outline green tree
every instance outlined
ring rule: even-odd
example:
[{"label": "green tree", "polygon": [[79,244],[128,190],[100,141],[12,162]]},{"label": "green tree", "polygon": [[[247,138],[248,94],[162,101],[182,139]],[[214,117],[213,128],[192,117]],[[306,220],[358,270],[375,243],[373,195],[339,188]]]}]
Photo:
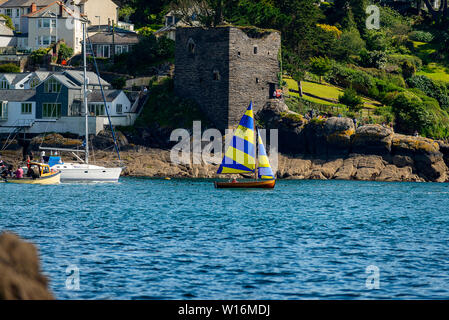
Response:
[{"label": "green tree", "polygon": [[311,72],[319,76],[320,78],[320,84],[322,81],[322,77],[326,75],[332,68],[332,64],[331,60],[327,57],[314,57],[310,59],[310,66]]},{"label": "green tree", "polygon": [[363,107],[363,101],[361,97],[357,95],[357,93],[354,89],[350,88],[346,88],[348,89],[345,89],[343,95],[339,95],[339,102],[344,105],[348,106],[349,110],[353,112],[359,112]]},{"label": "green tree", "polygon": [[0,72],[3,73],[19,73],[21,72],[20,68],[16,65],[12,63],[6,63],[8,64],[4,64],[0,65]]}]

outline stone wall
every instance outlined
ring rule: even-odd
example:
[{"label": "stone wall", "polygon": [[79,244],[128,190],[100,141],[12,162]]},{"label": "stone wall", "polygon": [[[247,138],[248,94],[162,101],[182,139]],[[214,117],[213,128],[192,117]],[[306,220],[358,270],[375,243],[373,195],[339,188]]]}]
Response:
[{"label": "stone wall", "polygon": [[[202,28],[178,28],[176,34],[175,65],[175,93],[182,98],[189,98],[196,101],[209,119],[221,129],[227,127],[229,97],[228,92],[229,64],[229,28],[215,28],[206,30]],[[219,73],[220,80],[214,80],[214,71]]]},{"label": "stone wall", "polygon": [[[276,32],[267,32],[259,36],[248,36],[245,32],[238,28],[230,28],[230,59],[229,66],[230,70],[229,89],[229,115],[228,122],[230,127],[235,127],[239,121],[250,101],[253,101],[254,111],[257,112],[263,108],[272,96],[273,92],[269,92],[278,86],[278,75],[280,70],[278,58],[281,42],[280,34]],[[257,47],[257,53],[253,52]]]},{"label": "stone wall", "polygon": [[[175,91],[178,96],[194,99],[212,122],[221,130],[235,127],[242,116],[250,101],[254,102],[255,111],[260,110],[266,103],[272,94],[269,87],[276,88],[278,83],[279,66],[278,59],[281,38],[278,32],[265,31],[259,32],[247,32],[243,29],[234,27],[222,27],[206,29],[197,27],[198,28],[178,28],[176,34],[175,67]],[[257,52],[253,51],[256,46]]]}]

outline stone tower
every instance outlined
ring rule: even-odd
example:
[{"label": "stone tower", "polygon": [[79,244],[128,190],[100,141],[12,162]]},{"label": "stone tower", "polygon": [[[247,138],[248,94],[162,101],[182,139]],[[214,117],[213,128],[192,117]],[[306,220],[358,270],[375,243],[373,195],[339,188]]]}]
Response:
[{"label": "stone tower", "polygon": [[177,28],[176,33],[175,72],[175,91],[178,96],[195,100],[206,115],[220,130],[235,128],[250,102],[253,101],[255,112],[261,109],[272,96],[273,92],[278,86],[280,71],[278,57],[281,46],[281,37],[279,32],[273,31],[226,26],[207,29],[197,27]]}]

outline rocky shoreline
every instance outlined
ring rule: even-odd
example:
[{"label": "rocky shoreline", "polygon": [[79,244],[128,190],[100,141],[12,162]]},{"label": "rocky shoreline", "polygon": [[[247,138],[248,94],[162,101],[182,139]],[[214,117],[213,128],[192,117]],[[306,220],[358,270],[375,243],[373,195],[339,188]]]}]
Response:
[{"label": "rocky shoreline", "polygon": [[[433,182],[448,182],[449,170],[441,153],[437,152],[438,146],[427,141],[420,141],[420,148],[413,154],[400,154],[384,156],[379,155],[351,154],[345,157],[338,157],[325,159],[307,156],[297,156],[279,155],[277,179],[318,180],[347,180],[380,181]],[[123,164],[127,167],[121,175],[133,177],[170,178],[229,178],[229,176],[215,175],[219,165],[208,164],[202,165],[178,165],[170,162],[170,151],[140,147],[136,150],[121,151]],[[118,165],[115,152],[96,151],[92,160],[98,165],[113,166]],[[22,156],[21,151],[3,151],[3,160],[16,165],[20,163]],[[411,143],[406,136],[397,141],[402,144]],[[426,154],[422,148],[434,148],[434,152]],[[412,142],[417,143],[415,138]]]},{"label": "rocky shoreline", "polygon": [[[356,128],[351,118],[335,117],[318,121],[307,121],[300,115],[291,111],[280,101],[273,101],[256,115],[257,120],[267,129],[278,129],[279,150],[277,179],[295,179],[344,180],[428,182],[449,182],[449,144],[422,137],[409,136],[395,133],[392,128],[374,124],[367,125]],[[171,162],[169,148],[152,148],[132,144],[125,135],[118,133],[122,162],[126,167],[122,176],[164,178],[231,178],[227,176],[217,176],[216,172],[219,164],[176,164]],[[93,139],[92,143],[96,150],[109,148],[109,151],[91,151],[91,162],[107,166],[118,166],[116,155],[110,147],[112,142],[109,134],[103,133]],[[67,138],[57,134],[49,134],[43,141],[41,137],[35,137],[28,147],[38,155],[39,145],[68,148],[78,146],[83,142],[79,139]],[[22,159],[22,148],[17,144],[11,144],[11,150],[2,151],[3,160],[18,166]],[[65,161],[77,161],[66,156]]]}]

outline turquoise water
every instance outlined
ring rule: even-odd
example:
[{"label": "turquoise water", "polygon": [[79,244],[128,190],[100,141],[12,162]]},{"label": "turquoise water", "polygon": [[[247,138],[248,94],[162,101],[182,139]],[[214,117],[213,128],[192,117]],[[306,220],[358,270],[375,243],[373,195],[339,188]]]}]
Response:
[{"label": "turquoise water", "polygon": [[[275,190],[215,190],[211,181],[134,179],[124,177],[119,184],[65,184],[57,186],[34,186],[1,184],[0,230],[11,230],[36,244],[40,250],[43,270],[51,278],[50,286],[56,297],[62,299],[299,299],[449,298],[449,256],[448,252],[449,228],[449,184],[389,183],[338,181],[279,181]],[[371,265],[379,268],[379,289],[369,290],[366,286],[366,267]],[[69,290],[66,285],[68,265],[79,269],[79,290]]]}]

